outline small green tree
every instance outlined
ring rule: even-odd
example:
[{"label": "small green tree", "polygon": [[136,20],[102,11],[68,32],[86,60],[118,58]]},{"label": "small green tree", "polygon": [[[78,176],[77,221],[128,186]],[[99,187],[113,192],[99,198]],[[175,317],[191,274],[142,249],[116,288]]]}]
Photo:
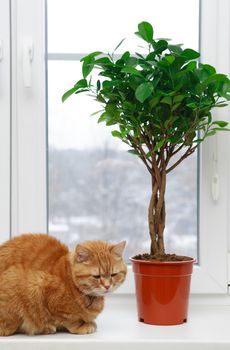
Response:
[{"label": "small green tree", "polygon": [[[76,83],[73,88],[66,92],[62,97],[63,103],[70,95],[88,91],[103,107],[98,122],[104,122],[108,125],[116,125],[117,129],[111,132],[113,136],[130,146],[130,152],[138,156],[144,163],[152,179],[152,192],[148,212],[149,230],[151,241],[151,254],[157,256],[165,254],[164,238],[165,218],[165,195],[167,174],[170,172],[195,151],[198,146],[206,137],[214,135],[219,131],[226,130],[227,122],[223,121],[213,121],[211,111],[214,107],[226,107],[226,101],[230,100],[230,81],[225,74],[217,74],[215,68],[210,65],[198,63],[199,53],[189,48],[183,50],[180,45],[171,45],[167,39],[153,39],[153,27],[148,22],[143,22],[138,25],[138,30],[135,34],[145,41],[147,45],[146,54],[137,53],[133,55],[128,51],[124,52],[119,59],[114,60],[114,54],[104,54],[98,51],[90,54],[82,58],[82,70],[83,78]],[[93,69],[99,69],[99,76],[104,78],[98,80],[94,86],[88,77]],[[121,42],[115,50],[120,46]]]}]

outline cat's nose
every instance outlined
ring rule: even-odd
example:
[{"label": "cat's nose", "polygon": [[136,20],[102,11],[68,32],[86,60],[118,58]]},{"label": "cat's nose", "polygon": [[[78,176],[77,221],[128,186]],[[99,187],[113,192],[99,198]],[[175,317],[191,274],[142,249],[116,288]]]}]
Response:
[{"label": "cat's nose", "polygon": [[110,285],[104,285],[104,287],[107,291],[110,287]]}]

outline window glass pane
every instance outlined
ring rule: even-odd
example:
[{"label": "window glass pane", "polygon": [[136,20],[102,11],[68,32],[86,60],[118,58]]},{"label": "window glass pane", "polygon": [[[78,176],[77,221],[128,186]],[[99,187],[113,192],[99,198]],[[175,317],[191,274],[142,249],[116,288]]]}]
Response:
[{"label": "window glass pane", "polygon": [[168,37],[173,39],[173,43],[183,43],[187,46],[196,49],[198,45],[199,0],[142,0],[140,4],[130,0],[116,0],[114,3],[107,0],[90,0],[86,1],[66,0],[48,0],[48,52],[72,52],[85,53],[99,50],[107,52],[111,52],[121,39],[125,38],[127,39],[119,50],[128,49],[132,51],[136,51],[136,38],[133,34],[136,30],[137,24],[143,21],[148,21],[153,24],[155,31],[155,37]]},{"label": "window glass pane", "polygon": [[[49,182],[49,229],[51,233],[72,247],[80,240],[93,239],[104,239],[112,241],[127,240],[126,258],[140,251],[148,251],[149,247],[147,216],[147,210],[150,194],[150,181],[149,174],[140,160],[136,157],[127,153],[125,145],[110,135],[111,128],[107,127],[103,124],[97,124],[97,117],[89,115],[100,109],[100,105],[92,100],[86,95],[80,94],[71,98],[62,105],[61,98],[64,91],[80,78],[81,66],[80,62],[60,61],[50,61],[48,66],[49,78]],[[167,191],[166,251],[197,257],[197,156],[195,155],[185,161],[168,176]]]}]

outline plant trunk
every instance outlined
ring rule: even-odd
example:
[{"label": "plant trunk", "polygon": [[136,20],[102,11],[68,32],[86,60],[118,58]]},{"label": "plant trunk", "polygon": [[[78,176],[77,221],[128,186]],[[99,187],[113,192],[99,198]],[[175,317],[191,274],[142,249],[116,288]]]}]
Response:
[{"label": "plant trunk", "polygon": [[165,200],[166,178],[166,172],[164,169],[161,173],[160,184],[158,178],[158,183],[153,174],[152,179],[152,192],[148,211],[149,231],[151,239],[151,244],[150,255],[165,255],[164,236],[164,232],[166,215],[165,208]]}]

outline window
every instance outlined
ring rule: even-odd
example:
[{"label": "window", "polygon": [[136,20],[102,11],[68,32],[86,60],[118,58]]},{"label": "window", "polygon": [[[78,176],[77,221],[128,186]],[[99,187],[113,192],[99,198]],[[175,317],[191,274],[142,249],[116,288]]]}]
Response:
[{"label": "window", "polygon": [[[130,1],[122,2],[122,12],[120,11],[121,1],[119,0],[113,10],[113,17],[109,16],[110,10],[105,1],[83,3],[80,7],[76,1],[70,0],[64,2],[48,0],[48,89],[49,151],[49,232],[73,246],[77,240],[102,239],[114,241],[127,239],[126,258],[140,251],[149,251],[149,242],[147,216],[150,193],[150,178],[143,164],[134,156],[127,153],[127,148],[110,135],[114,127],[109,128],[97,122],[90,114],[100,109],[100,105],[86,96],[78,95],[62,104],[61,97],[65,90],[69,89],[81,76],[81,67],[80,58],[86,53],[99,50],[112,50],[123,37],[128,37],[115,54],[128,49],[134,54],[141,42],[134,35],[138,23],[146,19],[156,27],[155,37],[165,37],[171,35],[174,43],[184,42],[185,46],[198,49],[199,27],[199,1],[193,1],[188,12],[186,2],[179,0],[173,2],[169,0],[159,1],[144,0],[143,6],[133,7],[130,15]],[[197,154],[186,161],[168,177],[167,192],[166,250],[170,252],[198,257],[197,250],[197,202],[198,181],[197,176]],[[85,25],[84,14],[89,6],[91,10],[86,21],[91,24]],[[149,7],[154,10],[150,16],[145,9]],[[58,24],[60,16],[62,16],[63,27]],[[100,13],[98,6],[104,10]],[[119,16],[119,26],[116,24]],[[163,10],[167,7],[168,11]]]},{"label": "window", "polygon": [[[175,42],[180,39],[188,46],[196,48],[198,33],[198,15],[196,18],[196,39],[188,38],[186,32],[191,25],[192,16],[198,13],[198,2],[172,1],[144,1],[147,5],[132,11],[132,15],[125,15],[125,2],[121,2],[123,10],[119,18],[116,14],[118,3],[109,19],[105,16],[102,28],[97,24],[101,35],[93,36],[97,31],[85,32],[89,36],[82,48],[76,37],[76,31],[83,33],[84,29],[81,19],[84,13],[99,13],[98,8],[89,10],[89,3],[78,4],[82,8],[70,13],[65,34],[63,25],[57,27],[56,38],[49,50],[48,57],[49,84],[55,79],[55,88],[49,85],[49,98],[53,98],[54,104],[49,103],[49,135],[50,147],[50,214],[50,231],[58,235],[62,233],[61,240],[66,240],[69,227],[74,227],[72,239],[78,239],[76,226],[84,232],[85,216],[85,208],[91,204],[84,194],[88,187],[82,188],[81,182],[83,178],[81,172],[89,166],[81,152],[93,152],[92,148],[87,149],[89,139],[95,137],[93,145],[97,144],[99,149],[95,159],[100,161],[93,182],[98,182],[97,176],[104,175],[103,169],[108,167],[110,156],[120,165],[125,160],[132,168],[132,186],[128,182],[128,194],[133,191],[133,186],[140,181],[143,189],[141,195],[145,200],[149,196],[147,178],[145,183],[142,177],[143,166],[139,167],[135,158],[129,158],[123,147],[113,140],[106,128],[100,129],[94,118],[87,117],[95,108],[86,96],[81,99],[74,98],[62,106],[60,102],[61,95],[78,77],[79,58],[99,45],[99,40],[106,28],[106,33],[114,33],[115,37],[103,42],[106,50],[111,43],[111,50],[117,43],[117,39],[122,38],[125,33],[124,20],[128,18],[130,32],[126,39],[131,36],[138,22],[144,19],[153,22],[160,32],[155,35],[164,36],[170,32]],[[0,188],[3,194],[0,199],[1,221],[1,242],[6,238],[2,232],[8,231],[10,223],[12,236],[25,232],[46,232],[48,219],[47,210],[47,167],[45,71],[45,0],[23,0],[9,2],[5,0],[1,4],[0,17],[4,14],[0,24],[2,30],[3,23],[9,29],[11,23],[11,35],[7,37],[9,50],[4,48],[4,55],[10,55],[11,59],[10,77],[4,86],[12,94],[6,93],[7,99],[3,108],[2,85],[0,78],[0,106],[4,113],[4,121],[1,117],[0,140],[1,144],[0,155],[1,159]],[[192,283],[192,291],[196,293],[227,293],[228,216],[229,164],[229,135],[221,134],[217,138],[213,138],[204,143],[200,151],[199,170],[199,211],[200,233],[198,242],[199,264],[195,267]],[[230,50],[228,1],[213,0],[211,7],[209,0],[202,0],[200,16],[200,44],[202,61],[215,65],[220,72],[229,74]],[[65,208],[65,212],[69,211],[68,220],[58,221],[56,213],[63,213],[59,204],[75,201],[76,193],[67,190],[70,201],[60,196],[60,185],[67,186],[71,175],[71,185],[75,180],[83,205],[78,209],[80,219],[72,215],[72,207]],[[121,179],[118,175],[111,180],[109,172],[99,183],[101,187],[101,194],[108,195],[103,186],[107,183],[119,188]],[[158,15],[155,19],[150,17],[151,11],[146,11],[149,3],[161,6],[165,22]],[[142,220],[146,220],[146,209],[138,204],[138,225],[146,230],[143,237],[147,237],[147,228]],[[96,209],[94,204],[90,209],[93,214],[89,223],[94,230],[99,230],[102,223],[98,221]],[[54,4],[53,14],[59,14],[63,1],[47,0],[49,12]],[[180,11],[181,28],[176,30],[172,13],[178,4]],[[126,284],[121,288],[119,292],[133,292],[133,276],[129,273]],[[214,200],[211,189],[216,175],[218,173],[219,198]],[[191,158],[177,170],[185,173],[190,160],[191,169],[196,167],[196,160]],[[69,173],[67,178],[62,168],[66,166],[66,156],[68,148],[72,148],[68,161]],[[227,109],[215,113],[216,118],[227,119],[229,114]],[[8,60],[0,60],[0,74],[9,72],[9,66],[3,66]],[[51,179],[63,173],[63,183],[55,182]],[[196,195],[190,207],[191,213],[196,213]],[[126,200],[133,202],[133,198],[122,194],[118,202]],[[79,121],[80,132],[71,125],[79,120],[84,119],[84,123]],[[84,129],[88,132],[87,138],[81,139]],[[173,19],[169,32],[165,25]],[[64,139],[63,135],[72,135],[72,129],[77,132],[72,136]],[[11,15],[5,16],[11,3]],[[51,38],[55,33],[49,32],[49,41],[51,46]],[[25,58],[28,70],[22,67]],[[74,23],[74,31],[70,30],[70,23]],[[59,131],[65,128],[66,132],[62,132],[61,140]],[[84,109],[86,115],[77,115]],[[186,8],[185,15],[181,16],[182,10]],[[192,182],[188,171],[188,183]],[[27,72],[31,79],[28,85]],[[11,152],[11,167],[8,159]],[[193,178],[195,188],[198,181]],[[105,227],[112,224],[104,222]],[[196,11],[191,11],[194,4]],[[76,178],[76,161],[78,166]],[[76,68],[76,76],[72,75]],[[12,102],[10,108],[9,95]],[[10,120],[5,117],[11,115]],[[101,131],[103,136],[98,137]],[[61,146],[57,147],[59,140]],[[125,212],[129,209],[126,205]]]}]

